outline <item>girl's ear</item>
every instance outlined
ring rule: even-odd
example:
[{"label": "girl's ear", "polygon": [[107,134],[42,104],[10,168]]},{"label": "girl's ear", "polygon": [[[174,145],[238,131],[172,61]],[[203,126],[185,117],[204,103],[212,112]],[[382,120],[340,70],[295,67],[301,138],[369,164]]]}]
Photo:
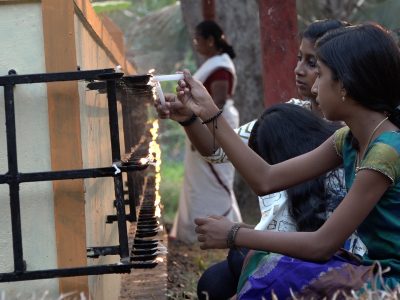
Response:
[{"label": "girl's ear", "polygon": [[342,86],[340,90],[340,95],[343,102],[344,102],[346,101],[347,93],[346,89],[344,88],[342,84],[340,85]]},{"label": "girl's ear", "polygon": [[215,40],[213,36],[209,36],[207,39],[207,45],[210,47],[214,47],[215,43]]}]

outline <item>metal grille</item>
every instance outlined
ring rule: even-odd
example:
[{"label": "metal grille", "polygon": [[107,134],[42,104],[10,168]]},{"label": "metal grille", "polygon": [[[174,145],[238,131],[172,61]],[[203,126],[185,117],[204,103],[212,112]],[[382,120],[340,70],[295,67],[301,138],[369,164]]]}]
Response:
[{"label": "metal grille", "polygon": [[[144,170],[149,165],[139,163],[133,152],[129,153],[122,160],[120,156],[120,148],[117,103],[117,87],[123,82],[122,73],[117,73],[112,69],[54,73],[18,75],[13,70],[9,70],[9,76],[0,76],[0,86],[4,87],[7,153],[8,159],[8,172],[0,177],[0,184],[9,184],[12,239],[14,263],[14,272],[8,273],[0,273],[0,282],[4,282],[76,276],[117,273],[129,273],[132,268],[150,268],[156,265],[153,255],[148,256],[149,250],[138,250],[140,249],[154,249],[157,245],[157,241],[141,239],[141,237],[152,236],[157,230],[158,221],[152,216],[154,203],[144,197],[143,204],[139,217],[143,222],[138,224],[136,236],[132,250],[129,249],[126,221],[136,222],[137,218],[136,213],[138,194],[130,189],[126,192],[129,196],[128,201],[124,199],[122,172],[131,172]],[[88,89],[102,90],[107,94],[110,130],[112,159],[113,166],[87,169],[24,173],[19,172],[17,161],[16,126],[15,122],[14,89],[15,85],[63,81],[76,81],[85,80],[89,82]],[[113,177],[114,181],[115,198],[114,203],[116,214],[111,216],[107,216],[107,223],[117,222],[118,229],[119,245],[87,248],[88,256],[94,258],[106,255],[120,255],[120,263],[114,264],[28,271],[24,259],[22,243],[19,185],[25,182],[31,182],[91,178],[96,177]],[[128,187],[132,185],[132,177],[128,175]],[[129,205],[129,214],[125,215],[125,205]]]}]

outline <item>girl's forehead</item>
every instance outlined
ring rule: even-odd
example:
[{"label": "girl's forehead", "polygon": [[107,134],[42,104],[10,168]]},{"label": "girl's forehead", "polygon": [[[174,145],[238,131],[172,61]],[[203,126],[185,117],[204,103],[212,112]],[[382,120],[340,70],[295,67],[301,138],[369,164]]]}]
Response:
[{"label": "girl's forehead", "polygon": [[315,53],[315,46],[314,48],[315,43],[311,40],[307,38],[303,38],[301,41],[300,48],[302,51],[303,52]]},{"label": "girl's forehead", "polygon": [[327,72],[331,72],[331,68],[326,65],[322,60],[318,59],[317,60],[316,65],[319,71],[321,71],[321,70],[326,73]]}]

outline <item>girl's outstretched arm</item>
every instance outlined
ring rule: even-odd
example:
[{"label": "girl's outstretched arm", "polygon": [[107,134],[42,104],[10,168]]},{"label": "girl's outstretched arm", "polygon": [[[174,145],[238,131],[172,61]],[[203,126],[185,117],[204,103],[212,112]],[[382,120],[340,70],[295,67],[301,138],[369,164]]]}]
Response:
[{"label": "girl's outstretched arm", "polygon": [[[380,199],[391,183],[389,179],[381,173],[371,170],[363,170],[359,171],[351,189],[338,207],[320,229],[314,232],[285,232],[259,231],[246,228],[240,228],[236,234],[235,245],[239,247],[246,247],[252,249],[268,251],[282,254],[301,259],[315,261],[323,261],[327,260],[337,251],[338,251],[345,241],[358,227],[365,219]],[[202,249],[217,248],[226,248],[228,233],[234,224],[226,218],[213,216],[194,220],[197,225],[196,230]]]},{"label": "girl's outstretched arm", "polygon": [[[339,165],[341,161],[334,150],[333,143],[331,139],[326,142],[316,149],[309,153],[276,165],[270,165],[266,162],[241,141],[240,137],[234,132],[221,115],[213,121],[207,123],[208,129],[215,138],[216,142],[221,146],[237,170],[244,178],[253,190],[259,195],[263,195],[282,190],[294,185],[323,174]],[[217,114],[219,110],[203,85],[198,81],[191,77],[190,73],[185,71],[185,81],[179,81],[178,97],[184,105],[192,110],[203,121],[211,118]]]}]

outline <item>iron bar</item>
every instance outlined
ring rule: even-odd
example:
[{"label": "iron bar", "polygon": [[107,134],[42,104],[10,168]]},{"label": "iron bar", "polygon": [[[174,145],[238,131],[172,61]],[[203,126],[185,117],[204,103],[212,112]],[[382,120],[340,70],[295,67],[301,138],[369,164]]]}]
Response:
[{"label": "iron bar", "polygon": [[41,83],[45,82],[66,81],[85,80],[89,81],[99,79],[99,77],[106,75],[121,77],[120,73],[110,74],[114,73],[114,69],[100,69],[98,70],[81,71],[67,72],[47,73],[33,74],[19,75],[15,75],[11,74],[6,76],[0,76],[0,86],[22,84]]},{"label": "iron bar", "polygon": [[147,264],[143,263],[110,264],[109,265],[91,266],[80,267],[74,268],[54,269],[38,270],[32,271],[28,271],[21,273],[0,273],[0,282],[10,282],[30,280],[34,280],[51,278],[58,277],[69,277],[82,276],[103,274],[124,273],[130,273],[132,268],[149,268],[153,267],[157,264],[153,262],[148,262]]},{"label": "iron bar", "polygon": [[[114,222],[117,222],[118,220],[118,215],[107,215],[106,218],[106,222],[104,223],[110,224]],[[130,222],[136,222],[136,216],[132,216],[131,214],[127,214],[126,216],[126,220]],[[126,200],[124,201],[126,205]]]},{"label": "iron bar", "polygon": [[120,246],[103,246],[101,247],[91,247],[87,248],[87,257],[92,258],[99,258],[100,256],[113,255],[119,255]]},{"label": "iron bar", "polygon": [[[125,262],[129,261],[129,255],[128,238],[126,224],[126,218],[124,201],[123,190],[123,185],[122,174],[118,173],[114,178],[115,205],[117,214],[118,222],[118,228],[120,249],[120,253],[121,261]],[[116,88],[116,80],[107,80],[107,94],[109,114],[110,135],[111,141],[112,159],[113,163],[121,161],[119,136],[118,113],[117,109]]]},{"label": "iron bar", "polygon": [[[21,222],[20,205],[19,190],[19,185],[16,180],[12,180],[9,184],[10,196],[10,207],[12,232],[14,268],[15,272],[19,273],[24,271],[25,267],[23,259],[23,248],[22,243]],[[15,178],[18,173],[17,148],[16,139],[15,109],[13,87],[12,85],[6,85],[4,88],[5,112],[6,126],[7,152],[8,162],[8,174]]]},{"label": "iron bar", "polygon": [[[16,175],[12,175],[9,173],[0,176],[0,184],[16,182],[19,183],[25,182],[48,181],[56,180],[77,179],[89,178],[104,177],[111,177],[115,176],[116,168],[112,167],[104,167],[102,168],[83,169],[75,170],[51,171],[45,172],[19,173]],[[118,168],[121,172],[125,172],[143,170],[148,166],[146,165],[129,165],[125,166],[118,166]]]},{"label": "iron bar", "polygon": [[135,183],[133,178],[133,174],[128,173],[127,175],[128,189],[128,199],[129,211],[128,218],[130,222],[135,222],[137,221],[136,210],[136,203],[135,198],[136,200],[139,195],[138,194],[138,190],[135,186]]}]

